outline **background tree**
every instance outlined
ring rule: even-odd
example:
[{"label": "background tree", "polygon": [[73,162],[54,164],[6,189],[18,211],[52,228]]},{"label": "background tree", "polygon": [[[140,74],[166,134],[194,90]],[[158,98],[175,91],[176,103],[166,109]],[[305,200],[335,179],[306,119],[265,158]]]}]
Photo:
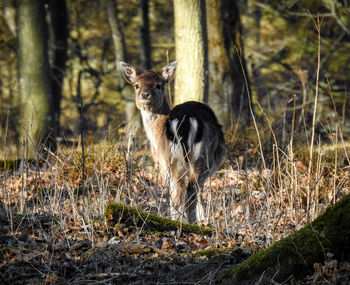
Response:
[{"label": "background tree", "polygon": [[13,156],[13,153],[16,153],[16,143],[18,140],[19,106],[16,94],[17,86],[17,42],[16,19],[16,4],[11,2],[4,6],[0,11],[0,90],[0,142],[5,145],[4,154],[0,156],[4,158]]},{"label": "background tree", "polygon": [[55,129],[52,135],[56,136],[60,136],[60,124],[61,102],[62,95],[63,81],[65,74],[67,55],[69,28],[68,26],[69,20],[67,12],[66,1],[62,0],[60,1],[50,1],[50,18],[52,34],[51,41],[52,56],[51,63],[52,85],[52,106],[54,125]]},{"label": "background tree", "polygon": [[242,29],[240,18],[240,13],[237,1],[222,0],[221,12],[222,18],[225,48],[230,60],[229,61],[229,69],[231,70],[230,74],[233,87],[231,94],[231,106],[232,118],[244,125],[249,125],[251,117],[251,114],[249,108],[249,103],[250,87],[249,76],[247,72],[244,50],[244,45]]},{"label": "background tree", "polygon": [[[129,84],[122,78],[122,74],[119,68],[119,61],[129,62],[125,41],[124,32],[119,17],[118,2],[111,0],[106,0],[106,7],[107,17],[113,39],[116,64],[116,68],[118,71],[116,75],[117,78],[118,88],[122,95],[125,101],[125,115],[127,124],[128,140],[128,154],[134,146],[134,139],[136,132],[140,127],[140,116],[135,104],[134,93]],[[142,65],[146,69],[150,68],[150,47],[149,34],[148,11],[148,1],[140,0],[140,4],[143,24],[140,30],[141,46],[146,50],[140,49],[144,52],[141,52]]]},{"label": "background tree", "polygon": [[178,62],[178,68],[175,80],[175,93],[174,104],[176,105],[185,101],[193,100],[198,101],[208,102],[208,55],[207,42],[206,17],[205,0],[174,0],[175,32],[176,59]]},{"label": "background tree", "polygon": [[[119,13],[117,0],[105,0],[105,3],[107,18],[111,33],[113,42],[116,67],[120,61],[128,61],[128,55],[125,41],[125,37],[124,33],[119,17]],[[124,85],[124,81],[119,74],[118,79],[118,86],[120,87]]]},{"label": "background tree", "polygon": [[141,66],[143,70],[150,70],[151,68],[152,59],[151,54],[151,39],[150,35],[149,18],[149,1],[147,0],[140,0],[140,4],[141,18],[142,20],[140,29],[140,33],[141,61]]},{"label": "background tree", "polygon": [[[206,75],[210,78],[208,101],[214,108],[222,123],[229,124],[229,118],[249,126],[250,115],[247,106],[246,86],[242,74],[241,60],[243,65],[247,64],[253,103],[258,102],[271,120],[278,139],[288,143],[291,126],[289,122],[293,118],[294,94],[296,99],[295,130],[295,139],[306,139],[308,117],[313,108],[317,46],[317,37],[313,21],[318,14],[322,19],[321,36],[320,99],[318,103],[317,130],[323,130],[322,139],[330,139],[332,130],[325,120],[335,114],[341,125],[346,138],[350,131],[347,118],[349,107],[349,22],[348,3],[341,1],[299,1],[287,0],[283,2],[250,0],[244,1],[207,1],[207,18],[209,63]],[[64,49],[59,48],[53,32],[65,32],[65,21],[54,18],[54,5],[63,7],[62,1],[45,1],[50,31],[48,50],[52,76],[51,83],[53,100],[58,99],[61,103],[54,103],[53,107],[62,106],[54,112],[60,112],[61,134],[66,137],[74,137],[78,133],[80,116],[77,106],[79,84],[85,107],[85,117],[91,131],[96,138],[104,136],[107,130],[118,130],[133,118],[134,97],[128,95],[122,79],[119,83],[115,64],[118,54],[139,68],[143,66],[141,54],[144,49],[141,45],[140,30],[142,24],[141,1],[112,1],[118,8],[117,14],[124,45],[115,49],[117,43],[111,35],[111,21],[107,21],[105,1],[78,0],[66,1],[68,22],[66,62],[64,58]],[[11,153],[12,158],[17,150],[13,147],[18,140],[19,126],[18,35],[13,19],[16,0],[0,1],[0,118],[1,128],[0,145],[3,145],[5,131],[7,151],[0,150],[0,155]],[[171,60],[175,60],[174,29],[174,5],[180,5],[182,1],[151,0],[148,4],[149,31],[152,35],[152,69],[165,65],[167,49]],[[195,92],[194,85],[201,81],[190,79],[188,90],[179,91],[184,97],[198,94],[204,99],[203,91]],[[191,42],[195,37],[188,39],[182,38],[176,44],[184,46],[177,51],[179,62],[187,47],[195,46]],[[58,84],[63,73],[61,97],[54,95],[60,91],[53,85]],[[180,9],[182,16],[189,12],[191,7],[186,5]],[[199,61],[195,54],[187,57],[194,60],[197,69]],[[183,24],[185,33],[189,31],[189,24]],[[185,71],[196,72],[194,68],[184,68]],[[263,115],[256,107],[256,116]],[[193,97],[182,100],[198,99]],[[127,51],[127,57],[122,54]],[[56,55],[60,50],[61,56]]]},{"label": "background tree", "polygon": [[[209,105],[212,107],[216,114],[220,123],[227,127],[230,121],[231,109],[231,99],[233,91],[233,81],[229,54],[231,50],[227,50],[224,41],[224,32],[222,12],[224,12],[221,0],[206,0],[206,8],[208,12],[207,17],[208,44],[209,64]],[[229,13],[226,10],[225,13]]]},{"label": "background tree", "polygon": [[309,124],[313,113],[317,64],[317,30],[314,23],[319,16],[322,20],[321,31],[320,93],[321,97],[317,105],[317,114],[316,131],[322,140],[329,140],[331,134],[334,130],[325,124],[327,117],[336,115],[336,121],[340,120],[345,132],[349,132],[349,128],[344,124],[349,104],[347,97],[349,85],[349,76],[343,76],[349,73],[349,67],[345,49],[349,44],[349,3],[342,1],[286,1],[278,3],[274,1],[249,1],[240,7],[245,19],[243,27],[244,41],[244,49],[247,59],[250,77],[253,81],[251,87],[254,100],[258,100],[260,104],[271,118],[275,121],[275,128],[277,136],[282,142],[287,143],[293,130],[291,122],[295,116],[294,136],[297,141],[304,140],[308,143],[310,129]]},{"label": "background tree", "polygon": [[22,143],[25,143],[25,148],[28,152],[28,157],[32,157],[41,149],[40,145],[44,143],[52,149],[55,149],[55,142],[52,136],[54,129],[54,121],[51,110],[52,92],[49,61],[48,59],[47,28],[45,17],[44,3],[40,0],[24,0],[22,1],[17,1],[17,16],[19,65],[19,90],[21,110],[20,127],[20,138]]}]

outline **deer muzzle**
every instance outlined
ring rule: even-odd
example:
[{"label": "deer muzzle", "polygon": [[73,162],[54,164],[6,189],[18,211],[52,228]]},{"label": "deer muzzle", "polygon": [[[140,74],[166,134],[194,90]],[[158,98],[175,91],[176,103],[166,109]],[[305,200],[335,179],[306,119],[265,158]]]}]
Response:
[{"label": "deer muzzle", "polygon": [[141,103],[146,104],[150,104],[151,100],[151,93],[149,92],[145,92],[140,94],[141,100],[140,99]]}]

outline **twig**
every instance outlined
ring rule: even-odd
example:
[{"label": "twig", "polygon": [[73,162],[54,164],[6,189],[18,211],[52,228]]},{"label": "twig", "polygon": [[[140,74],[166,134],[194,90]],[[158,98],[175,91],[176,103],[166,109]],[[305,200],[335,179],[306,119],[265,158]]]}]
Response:
[{"label": "twig", "polygon": [[244,77],[245,85],[247,93],[249,105],[249,109],[253,120],[254,125],[257,135],[259,144],[260,152],[263,164],[264,169],[266,169],[266,165],[263,152],[262,145],[259,132],[255,118],[253,111],[252,106],[250,95],[250,92],[248,87],[248,83],[246,75],[242,61],[240,52],[239,51],[236,45],[234,45],[234,47],[238,56],[237,56],[239,60],[242,71]]},{"label": "twig", "polygon": [[[170,106],[173,107],[172,97],[170,84],[168,84],[168,98]],[[169,61],[169,52],[167,49],[166,52],[167,64],[171,63]]]},{"label": "twig", "polygon": [[[312,123],[312,130],[310,145],[309,162],[308,171],[308,175],[307,196],[308,194],[307,201],[307,220],[309,223],[311,218],[310,215],[310,199],[311,201],[310,185],[312,168],[313,152],[313,148],[315,132],[315,124],[316,120],[317,106],[319,90],[319,79],[320,67],[321,39],[321,25],[323,20],[318,17],[317,22],[312,18],[318,33],[318,42],[317,63],[316,80],[314,106],[313,116]],[[315,203],[317,202],[316,200]]]},{"label": "twig", "polygon": [[[80,136],[81,140],[82,158],[82,188],[83,206],[83,215],[85,218],[85,154],[84,139],[83,128],[84,127],[80,126]],[[80,113],[81,125],[83,121],[83,100],[81,96],[80,99]]]}]

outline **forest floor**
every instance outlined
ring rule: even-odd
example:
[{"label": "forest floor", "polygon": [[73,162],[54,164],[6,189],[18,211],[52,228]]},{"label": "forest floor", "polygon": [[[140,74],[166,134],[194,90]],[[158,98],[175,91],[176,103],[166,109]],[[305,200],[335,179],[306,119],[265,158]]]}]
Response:
[{"label": "forest floor", "polygon": [[[0,175],[2,184],[0,211],[0,284],[217,284],[227,269],[241,262],[254,252],[266,248],[274,242],[305,226],[308,218],[312,219],[350,192],[350,180],[348,162],[339,155],[338,161],[343,159],[344,164],[334,169],[330,159],[323,153],[309,177],[305,163],[296,159],[280,158],[279,163],[272,161],[269,168],[244,168],[240,166],[256,156],[256,149],[248,149],[242,154],[229,154],[222,168],[205,186],[201,194],[206,214],[200,224],[215,229],[211,236],[175,231],[153,232],[142,226],[122,224],[111,226],[107,224],[103,214],[108,202],[119,202],[168,218],[168,190],[161,181],[146,152],[134,153],[130,159],[123,146],[104,142],[90,145],[85,149],[83,177],[82,153],[79,148],[63,148],[42,164],[27,164],[15,169],[3,168]],[[340,262],[332,268],[325,264],[315,265],[315,271],[298,283],[305,284],[318,280],[320,284],[335,284],[341,280],[337,266],[343,265],[342,275],[350,275],[350,265]],[[308,202],[306,194],[311,184],[313,189]],[[229,158],[233,156],[237,157],[234,163]]]},{"label": "forest floor", "polygon": [[[202,254],[192,255],[190,254],[204,248],[215,248],[213,241],[209,238],[193,234],[183,234],[178,236],[174,233],[155,233],[139,232],[135,229],[123,228],[114,233],[102,226],[94,226],[95,236],[94,241],[85,236],[83,228],[79,228],[74,225],[69,229],[63,231],[53,217],[48,215],[36,215],[32,216],[15,217],[16,222],[12,225],[16,227],[13,234],[1,234],[0,238],[1,250],[1,264],[0,268],[1,284],[126,284],[197,284],[214,284],[223,272],[231,266],[244,260],[249,255],[238,249],[215,252],[206,251]],[[4,218],[1,222],[1,233],[10,232],[10,222]]]}]

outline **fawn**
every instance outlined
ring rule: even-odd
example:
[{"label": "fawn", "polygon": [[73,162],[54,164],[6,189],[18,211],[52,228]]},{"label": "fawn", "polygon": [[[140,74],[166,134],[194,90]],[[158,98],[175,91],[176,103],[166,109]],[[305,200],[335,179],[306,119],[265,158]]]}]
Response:
[{"label": "fawn", "polygon": [[140,110],[145,131],[151,144],[153,158],[159,165],[164,177],[169,180],[170,196],[170,209],[171,217],[178,220],[182,218],[190,223],[195,223],[202,219],[203,211],[201,201],[198,197],[205,180],[217,170],[226,152],[226,148],[223,133],[215,115],[211,108],[205,104],[198,102],[191,101],[175,106],[171,111],[165,95],[165,85],[173,80],[178,62],[173,62],[163,67],[161,72],[149,71],[137,71],[133,66],[120,61],[120,68],[126,80],[135,87],[136,107]]}]

